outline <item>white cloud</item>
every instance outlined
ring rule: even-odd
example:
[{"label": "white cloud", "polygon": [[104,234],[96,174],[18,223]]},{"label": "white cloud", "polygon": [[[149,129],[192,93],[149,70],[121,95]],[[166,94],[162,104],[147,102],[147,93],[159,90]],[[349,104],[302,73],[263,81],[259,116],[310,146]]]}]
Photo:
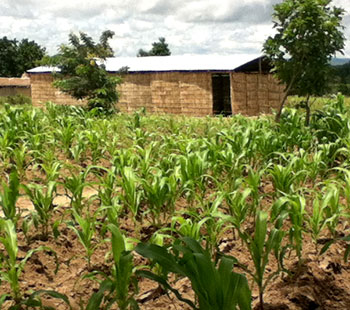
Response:
[{"label": "white cloud", "polygon": [[[97,40],[102,31],[108,29],[113,30],[116,34],[111,43],[116,55],[125,56],[135,56],[139,48],[150,49],[152,42],[157,41],[159,37],[165,37],[173,54],[231,54],[240,52],[251,53],[259,53],[265,40],[272,32],[271,14],[273,10],[272,5],[281,1],[276,0],[169,0],[61,0],[1,0],[0,5],[0,37],[5,36],[19,39],[28,38],[47,48],[48,52],[52,54],[56,52],[59,45],[67,42],[69,33],[73,31],[82,31],[86,32]],[[349,26],[345,31],[346,38],[350,38],[350,16],[347,12],[343,23]],[[334,0],[334,4],[343,7],[348,7],[348,0]],[[346,56],[350,56],[350,44],[346,45]]]}]

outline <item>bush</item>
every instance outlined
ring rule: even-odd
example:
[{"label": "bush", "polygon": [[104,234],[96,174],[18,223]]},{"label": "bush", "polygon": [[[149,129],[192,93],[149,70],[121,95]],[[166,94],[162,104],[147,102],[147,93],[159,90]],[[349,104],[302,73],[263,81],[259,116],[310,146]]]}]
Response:
[{"label": "bush", "polygon": [[24,105],[28,104],[31,105],[32,103],[32,101],[30,97],[25,95],[20,94],[16,94],[16,95],[0,97],[0,105],[8,104],[13,105]]}]

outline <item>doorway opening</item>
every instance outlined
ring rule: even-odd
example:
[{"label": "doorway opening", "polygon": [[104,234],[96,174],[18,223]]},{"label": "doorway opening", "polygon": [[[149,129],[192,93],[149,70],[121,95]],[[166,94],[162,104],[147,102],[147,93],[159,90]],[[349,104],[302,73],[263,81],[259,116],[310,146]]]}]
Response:
[{"label": "doorway opening", "polygon": [[225,116],[232,115],[231,99],[230,88],[230,78],[229,74],[213,74],[212,77],[213,104],[213,115],[223,115]]}]

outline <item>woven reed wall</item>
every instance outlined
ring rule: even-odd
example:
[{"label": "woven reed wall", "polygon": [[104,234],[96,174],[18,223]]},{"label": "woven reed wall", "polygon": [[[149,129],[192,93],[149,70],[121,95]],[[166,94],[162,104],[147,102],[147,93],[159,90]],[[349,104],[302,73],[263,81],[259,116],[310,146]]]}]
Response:
[{"label": "woven reed wall", "polygon": [[180,92],[181,114],[198,116],[202,116],[211,115],[213,112],[212,84],[211,73],[180,73],[179,76],[180,88]]},{"label": "woven reed wall", "polygon": [[12,87],[8,86],[10,87],[0,87],[0,96],[13,96],[19,94],[24,95],[30,97],[31,95],[31,91],[30,87],[26,88],[27,87]]},{"label": "woven reed wall", "polygon": [[117,88],[121,94],[118,105],[121,110],[130,112],[145,107],[147,111],[155,113],[161,113],[184,114],[198,116],[208,115],[212,113],[212,102],[211,79],[211,74],[207,73],[187,73],[170,72],[166,73],[129,74],[123,78],[123,83]]},{"label": "woven reed wall", "polygon": [[53,76],[50,74],[33,74],[30,76],[31,80],[32,102],[33,106],[41,106],[47,102],[47,101],[51,101],[57,104],[68,105],[78,105],[82,104],[82,101],[79,101],[66,94],[63,93],[56,88],[52,84],[53,80]]},{"label": "woven reed wall", "polygon": [[[123,79],[123,83],[117,87],[121,95],[120,96],[118,106],[121,111],[127,112],[131,112],[139,109],[145,107],[148,112],[155,113],[166,113],[181,114],[199,116],[211,115],[213,111],[212,82],[211,73],[188,73],[170,72],[167,73],[128,74]],[[257,74],[253,73],[248,74],[244,73],[231,73],[231,101],[233,114],[241,114],[251,116],[267,113],[271,113],[271,109],[277,109],[280,101],[283,95],[283,86],[278,84],[272,75]],[[53,78],[50,74],[33,74],[31,77],[32,99],[33,105],[41,105],[48,101],[52,101],[58,104],[78,105],[83,103],[61,92],[52,86]]]},{"label": "woven reed wall", "polygon": [[270,74],[246,73],[231,73],[231,101],[233,114],[237,114],[239,113],[244,115],[253,116],[261,114],[267,114],[271,113],[272,109],[276,109],[278,108],[283,95],[284,86],[279,84],[277,80]]}]

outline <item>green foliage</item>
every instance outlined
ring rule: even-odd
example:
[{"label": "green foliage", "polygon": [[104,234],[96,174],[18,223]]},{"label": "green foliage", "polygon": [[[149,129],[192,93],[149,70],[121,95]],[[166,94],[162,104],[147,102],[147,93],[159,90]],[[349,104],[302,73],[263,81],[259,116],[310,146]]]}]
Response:
[{"label": "green foliage", "polygon": [[[161,266],[163,271],[163,276],[157,275],[149,271],[144,270],[137,273],[142,276],[158,282],[166,289],[174,293],[178,299],[188,304],[192,309],[207,310],[239,310],[251,309],[251,293],[248,286],[248,283],[244,275],[232,271],[235,261],[232,257],[221,257],[220,262],[218,266],[212,261],[209,252],[205,251],[198,242],[190,238],[182,238],[183,244],[178,242],[173,244],[173,250],[174,254],[168,252],[166,248],[157,245],[140,243],[136,248],[136,252]],[[168,273],[173,273],[179,276],[186,277],[190,280],[198,302],[198,307],[191,301],[182,297],[180,293],[168,283]]]},{"label": "green foliage", "polygon": [[[330,6],[332,0],[284,0],[283,2],[275,5],[273,14],[274,24],[277,33],[273,37],[269,37],[264,44],[264,52],[271,61],[274,68],[275,75],[282,83],[286,84],[286,96],[291,92],[303,96],[318,95],[326,89],[327,82],[326,77],[330,68],[329,64],[332,56],[337,52],[343,51],[345,38],[342,31],[343,27],[341,24],[344,10],[340,8]],[[284,102],[283,100],[279,113],[277,115],[277,120],[280,117]],[[309,109],[308,100],[305,103],[305,108]]]},{"label": "green foliage", "polygon": [[0,97],[0,105],[6,104],[13,105],[25,105],[29,104],[29,106],[32,102],[30,97],[20,94],[15,94],[17,95],[10,96]]},{"label": "green foliage", "polygon": [[98,244],[94,244],[93,240],[95,236],[96,231],[96,227],[98,223],[96,220],[95,216],[89,216],[91,215],[84,216],[80,216],[73,208],[72,212],[73,216],[73,221],[68,222],[68,227],[73,230],[78,237],[80,242],[83,246],[86,252],[86,257],[88,265],[88,270],[91,270],[91,258]]},{"label": "green foliage", "polygon": [[79,36],[72,33],[69,36],[70,45],[61,45],[59,53],[52,61],[57,65],[60,71],[56,74],[56,78],[54,85],[62,91],[67,93],[77,99],[86,99],[88,103],[89,108],[92,109],[97,107],[106,110],[113,110],[118,99],[118,94],[116,88],[117,84],[121,83],[120,77],[112,77],[105,71],[104,61],[108,57],[113,57],[113,52],[108,42],[113,36],[114,32],[107,30],[102,33],[100,37],[99,43],[95,43],[92,38],[81,31]]},{"label": "green foliage", "polygon": [[38,61],[44,57],[45,53],[45,48],[41,47],[34,41],[30,41],[27,39],[23,39],[19,42],[15,39],[8,39],[5,35],[0,41],[0,77],[19,77],[28,70],[34,67]]},{"label": "green foliage", "polygon": [[[98,292],[94,293],[89,300],[86,310],[105,309],[109,309],[116,302],[119,310],[135,310],[139,309],[134,296],[137,292],[137,282],[134,274],[133,273],[133,256],[131,252],[126,250],[126,246],[124,238],[119,229],[113,224],[109,224],[108,228],[112,235],[111,239],[113,263],[110,274],[100,273],[102,275],[103,279],[100,285]],[[134,291],[130,293],[128,288],[133,285]]]},{"label": "green foliage", "polygon": [[137,56],[138,57],[157,56],[167,56],[171,55],[171,53],[166,42],[164,37],[160,37],[159,40],[159,42],[156,42],[152,43],[152,49],[147,52],[142,49],[139,50]]},{"label": "green foliage", "polygon": [[348,62],[342,65],[336,65],[332,67],[331,74],[329,80],[329,85],[331,92],[332,93],[336,93],[340,92],[344,95],[349,96],[350,94],[350,62]]},{"label": "green foliage", "polygon": [[[99,291],[91,291],[90,309],[136,308],[137,287],[135,270],[140,269],[130,251],[138,241],[130,236],[159,245],[155,250],[156,255],[147,254],[155,264],[139,274],[156,280],[165,288],[184,301],[183,296],[175,289],[178,277],[189,277],[198,299],[187,301],[191,307],[226,309],[223,300],[235,305],[228,293],[236,294],[233,283],[246,283],[244,277],[231,272],[239,268],[246,274],[251,288],[258,283],[260,295],[281,272],[298,277],[292,269],[298,261],[300,268],[317,260],[309,246],[311,239],[316,244],[328,239],[350,242],[347,224],[350,211],[350,129],[349,112],[343,96],[327,100],[315,114],[310,127],[304,127],[304,115],[295,108],[284,109],[280,124],[271,121],[270,117],[248,118],[237,116],[225,119],[146,114],[141,111],[134,114],[119,114],[107,115],[79,107],[59,106],[49,103],[45,110],[29,106],[2,106],[0,116],[0,173],[3,184],[0,189],[1,203],[6,206],[0,217],[17,220],[16,200],[19,183],[29,184],[24,199],[33,199],[35,211],[27,216],[25,208],[17,230],[20,237],[19,245],[32,251],[36,237],[33,225],[41,229],[47,224],[48,240],[54,237],[56,246],[68,244],[72,236],[88,264],[80,269],[91,272],[83,278],[94,278],[100,285]],[[5,263],[10,256],[2,246],[0,268],[6,272]],[[192,238],[200,244],[200,249],[192,243],[175,241],[178,237]],[[12,295],[8,285],[1,285],[1,293]],[[57,206],[52,203],[55,196],[66,196]],[[239,260],[223,256],[233,253],[238,253]],[[125,229],[125,237],[116,231],[119,225]],[[28,297],[22,286],[19,292],[21,296]],[[24,255],[20,252],[16,260],[18,265]],[[106,251],[105,262],[98,258]],[[134,256],[137,263],[143,262],[140,257]],[[5,297],[5,308],[11,301]],[[220,267],[228,266],[222,274]],[[98,256],[93,254],[98,245]],[[350,250],[343,248],[347,257]],[[165,266],[162,257],[170,263]],[[76,145],[80,150],[71,152]],[[63,260],[69,264],[71,257]],[[3,230],[0,237],[6,237]]]},{"label": "green foliage", "polygon": [[[255,270],[251,271],[245,268],[252,276],[259,289],[260,310],[264,309],[263,295],[264,291],[271,280],[279,274],[282,270],[282,265],[284,254],[284,249],[282,246],[282,241],[285,234],[280,225],[277,225],[268,232],[268,213],[259,210],[256,215],[254,236],[252,237],[250,233],[246,231],[240,231],[240,236],[248,248],[250,255],[254,263]],[[278,262],[277,269],[266,278],[265,277],[266,268],[269,261],[269,257],[272,252]]]},{"label": "green foliage", "polygon": [[56,206],[54,205],[53,201],[56,195],[57,183],[53,181],[49,181],[47,186],[42,186],[37,184],[27,185],[22,185],[22,186],[29,198],[33,204],[36,212],[33,215],[35,219],[34,222],[40,224],[42,229],[42,237],[47,240],[49,232],[50,221],[52,217],[54,210]]},{"label": "green foliage", "polygon": [[12,221],[16,226],[19,216],[16,205],[17,200],[20,194],[19,192],[20,186],[20,181],[16,170],[12,170],[10,174],[8,184],[2,181],[2,190],[0,193],[0,202],[1,210],[3,213],[5,218]]},{"label": "green foliage", "polygon": [[17,235],[14,224],[11,220],[6,220],[0,219],[0,242],[5,249],[5,251],[0,252],[0,282],[5,281],[9,283],[11,289],[10,294],[6,294],[0,295],[0,308],[2,308],[2,304],[7,297],[14,302],[10,309],[15,310],[21,310],[24,306],[26,309],[30,308],[51,309],[53,308],[43,306],[39,294],[46,294],[52,297],[63,300],[69,307],[71,309],[67,296],[54,291],[41,290],[35,292],[28,296],[25,296],[22,292],[20,286],[20,276],[24,268],[26,263],[35,252],[44,251],[48,252],[56,258],[56,267],[55,274],[58,271],[57,254],[48,247],[42,246],[27,252],[25,257],[18,262],[18,250]]}]

